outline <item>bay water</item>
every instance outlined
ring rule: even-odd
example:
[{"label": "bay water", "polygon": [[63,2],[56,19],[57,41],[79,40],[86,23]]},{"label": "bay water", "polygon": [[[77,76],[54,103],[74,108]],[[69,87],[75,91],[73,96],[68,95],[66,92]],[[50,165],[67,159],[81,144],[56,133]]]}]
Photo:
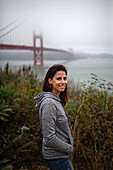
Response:
[{"label": "bay water", "polygon": [[17,71],[19,68],[20,66],[22,69],[23,65],[28,66],[30,65],[32,69],[37,75],[38,79],[43,80],[46,73],[49,67],[53,65],[54,64],[61,64],[65,65],[68,71],[68,77],[69,81],[70,79],[74,81],[75,82],[79,82],[87,81],[91,79],[91,73],[95,74],[108,82],[113,82],[113,58],[95,58],[97,57],[93,58],[78,59],[72,60],[44,60],[44,67],[41,68],[41,67],[34,68],[33,65],[33,60],[24,60],[0,59],[0,66],[3,70],[5,66],[7,62],[8,63],[11,70]]}]

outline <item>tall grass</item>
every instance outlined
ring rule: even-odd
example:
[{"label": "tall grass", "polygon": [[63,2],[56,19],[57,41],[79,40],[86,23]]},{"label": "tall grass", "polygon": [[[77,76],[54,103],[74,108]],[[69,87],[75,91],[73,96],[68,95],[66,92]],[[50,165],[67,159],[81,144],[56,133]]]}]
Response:
[{"label": "tall grass", "polygon": [[78,96],[76,94],[78,93],[75,93],[75,98],[74,95],[74,91],[72,91],[73,95],[66,107],[67,110],[70,116],[70,125],[73,136],[74,142],[74,152],[72,158],[73,165],[75,166],[75,169],[83,169],[100,170],[104,169],[108,170],[113,168],[113,83],[110,82],[108,83],[94,74],[90,74],[92,75],[92,81],[89,81],[89,85],[87,87],[85,81],[82,85],[82,91],[79,91]]},{"label": "tall grass", "polygon": [[[32,98],[42,91],[42,82],[36,79],[37,75],[34,75],[30,67],[24,67],[16,72],[15,73],[8,69],[8,64],[4,70],[0,69],[0,156],[1,160],[0,163],[0,167],[4,167],[9,164],[12,165],[13,169],[28,168],[29,170],[42,169],[47,169],[41,151],[41,146],[42,138],[40,129],[38,112],[35,108],[35,102]],[[71,84],[72,82],[69,83],[69,101],[66,106],[66,109],[69,115],[70,125],[74,141],[74,151],[71,159],[74,166],[75,170],[83,170],[87,169],[92,170],[104,170],[113,169],[113,156],[112,152],[113,148],[113,89],[113,83],[110,82],[108,83],[95,75],[91,73],[92,79],[87,86],[85,82],[80,85]]]}]

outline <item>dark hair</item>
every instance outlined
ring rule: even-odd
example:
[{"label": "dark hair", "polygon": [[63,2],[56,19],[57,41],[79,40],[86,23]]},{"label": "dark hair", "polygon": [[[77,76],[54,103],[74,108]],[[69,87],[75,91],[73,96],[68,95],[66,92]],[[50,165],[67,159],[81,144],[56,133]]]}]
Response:
[{"label": "dark hair", "polygon": [[[56,72],[60,71],[64,71],[66,74],[67,76],[67,71],[65,67],[66,66],[64,66],[60,64],[56,64],[52,66],[52,68],[51,66],[47,72],[44,80],[43,89],[44,92],[51,92],[52,90],[52,86],[53,85],[49,84],[48,80],[49,78],[52,79],[53,79],[53,78],[56,73]],[[67,85],[65,89],[63,93],[62,91],[59,96],[63,102],[64,106],[67,102],[68,100]]]}]

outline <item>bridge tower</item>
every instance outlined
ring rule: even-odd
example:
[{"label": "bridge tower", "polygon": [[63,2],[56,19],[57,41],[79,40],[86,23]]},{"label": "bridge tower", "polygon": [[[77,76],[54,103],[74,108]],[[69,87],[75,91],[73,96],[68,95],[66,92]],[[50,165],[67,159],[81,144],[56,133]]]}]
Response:
[{"label": "bridge tower", "polygon": [[35,49],[36,45],[36,40],[39,39],[40,43],[40,50],[34,50],[34,66],[37,66],[37,62],[39,62],[39,65],[42,66],[43,66],[43,42],[42,35],[35,35],[35,34],[34,32],[33,39],[33,45]]}]

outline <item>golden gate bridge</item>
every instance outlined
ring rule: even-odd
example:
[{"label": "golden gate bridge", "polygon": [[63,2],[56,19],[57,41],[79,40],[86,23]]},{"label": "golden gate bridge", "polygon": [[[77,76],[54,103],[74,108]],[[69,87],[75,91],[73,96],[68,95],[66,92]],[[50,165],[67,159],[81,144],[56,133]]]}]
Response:
[{"label": "golden gate bridge", "polygon": [[[43,39],[42,35],[36,35],[34,32],[33,37],[33,46],[23,45],[15,45],[13,41],[13,44],[9,43],[5,43],[3,42],[3,38],[6,37],[8,42],[8,39],[12,39],[13,38],[9,38],[9,35],[13,32],[24,23],[25,20],[21,22],[18,24],[14,25],[17,21],[19,19],[17,19],[1,29],[0,30],[0,50],[29,50],[33,51],[34,66],[37,66],[37,62],[39,62],[39,65],[42,66],[44,65],[43,58],[43,52],[46,51],[53,51],[60,52],[69,53],[71,55],[72,53],[68,51],[60,49],[52,48],[47,48],[43,46]],[[40,42],[40,46],[37,47],[36,45],[36,41],[39,40]],[[12,27],[10,26],[15,25]]]}]

